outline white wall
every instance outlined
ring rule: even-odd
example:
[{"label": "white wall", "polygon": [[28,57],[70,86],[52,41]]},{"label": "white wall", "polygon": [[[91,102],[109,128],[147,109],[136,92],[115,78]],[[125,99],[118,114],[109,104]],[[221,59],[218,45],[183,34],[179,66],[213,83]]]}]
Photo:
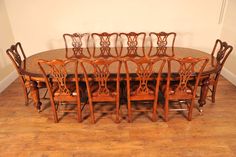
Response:
[{"label": "white wall", "polygon": [[224,67],[223,73],[226,78],[236,85],[236,61],[236,26],[236,1],[234,0],[229,0],[227,10],[226,12],[222,30],[221,39],[228,42],[228,43],[234,47],[234,49],[227,60]]},{"label": "white wall", "polygon": [[14,43],[14,38],[11,29],[7,12],[6,11],[5,5],[4,1],[0,0],[0,93],[13,81],[15,80],[17,76],[15,72],[13,71],[14,69],[8,57],[5,52],[7,48],[9,48],[12,43]]},{"label": "white wall", "polygon": [[15,40],[22,42],[24,48],[27,56],[34,54],[41,51],[57,48],[64,47],[64,43],[62,39],[62,34],[68,32],[68,33],[77,32],[100,32],[104,31],[113,32],[146,31],[144,32],[157,31],[173,31],[177,33],[176,46],[181,46],[195,48],[206,51],[211,51],[216,38],[219,38],[221,28],[223,24],[218,24],[222,1],[223,0],[144,0],[72,0],[5,0],[6,6]]},{"label": "white wall", "polygon": [[8,16],[6,10],[5,6],[4,1],[0,0],[0,32],[0,64],[0,69],[3,68],[4,68],[8,65],[10,60],[6,59],[7,58],[8,58],[5,52],[6,49],[10,47],[8,46],[13,43],[14,39],[11,29]]}]

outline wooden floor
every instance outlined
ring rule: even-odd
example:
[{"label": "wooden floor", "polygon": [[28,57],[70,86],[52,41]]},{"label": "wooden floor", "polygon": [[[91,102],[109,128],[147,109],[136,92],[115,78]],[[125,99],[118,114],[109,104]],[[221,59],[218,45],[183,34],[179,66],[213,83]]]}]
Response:
[{"label": "wooden floor", "polygon": [[34,109],[33,104],[25,106],[21,87],[18,81],[16,81],[0,94],[0,157],[14,157],[18,156],[27,157],[44,157],[53,156],[57,157],[72,156],[94,157],[99,156],[103,157],[108,156],[128,156],[134,157],[139,156],[152,157],[150,156],[159,157],[171,156],[180,157],[212,157],[231,157],[236,156],[236,87],[223,78],[220,79],[217,96],[215,105],[208,101],[202,116],[195,108],[192,122],[187,121],[181,114],[173,113],[170,116],[170,121],[166,123],[160,117],[156,123],[152,122],[147,114],[138,114],[134,115],[134,121],[130,125],[126,120],[126,109],[124,105],[122,107],[122,120],[120,124],[113,123],[114,115],[106,114],[96,114],[98,119],[96,124],[92,125],[88,116],[88,111],[84,115],[85,120],[81,123],[77,123],[75,114],[71,114],[63,116],[58,124],[54,124],[48,99],[43,101],[43,112],[37,113]]}]

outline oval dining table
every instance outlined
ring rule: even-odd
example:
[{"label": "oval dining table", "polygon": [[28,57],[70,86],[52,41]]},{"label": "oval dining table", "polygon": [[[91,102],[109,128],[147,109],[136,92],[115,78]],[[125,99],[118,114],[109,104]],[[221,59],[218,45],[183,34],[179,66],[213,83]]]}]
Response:
[{"label": "oval dining table", "polygon": [[[64,49],[52,49],[54,50],[50,50],[38,53],[28,57],[26,59],[24,62],[24,67],[22,70],[22,74],[26,76],[24,77],[30,82],[30,86],[31,96],[38,111],[40,111],[41,105],[38,86],[38,83],[45,82],[44,78],[40,69],[38,65],[38,60],[40,59],[49,60],[60,59],[64,60],[67,59],[66,56],[66,50]],[[208,90],[207,85],[208,80],[211,74],[215,72],[216,70],[216,61],[215,57],[213,57],[208,53],[199,50],[188,48],[179,47],[175,47],[174,50],[174,57],[180,58],[189,57],[194,57],[198,58],[203,57],[210,59],[206,66],[202,74],[202,77],[200,85],[201,87],[200,96],[198,101],[200,112],[201,111],[200,107],[202,107],[206,104],[207,90]],[[143,53],[144,49],[138,47],[137,51],[139,51]],[[91,53],[92,49],[87,49],[85,50]],[[172,50],[171,48],[167,48],[167,52]],[[111,47],[111,51],[115,51],[115,49]],[[163,70],[163,73],[167,73],[167,70]],[[98,47],[96,51],[100,51]],[[125,51],[124,47],[122,51]],[[121,73],[122,75],[122,70]]]}]

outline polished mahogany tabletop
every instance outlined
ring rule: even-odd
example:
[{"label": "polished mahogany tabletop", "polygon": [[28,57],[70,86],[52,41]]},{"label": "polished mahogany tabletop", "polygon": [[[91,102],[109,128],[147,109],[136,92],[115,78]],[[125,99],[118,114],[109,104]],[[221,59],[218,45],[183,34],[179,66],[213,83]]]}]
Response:
[{"label": "polished mahogany tabletop", "polygon": [[[52,49],[54,50],[50,50],[38,53],[33,55],[29,57],[25,60],[25,68],[22,73],[31,77],[31,80],[43,81],[44,80],[42,74],[38,65],[38,60],[40,59],[49,60],[58,59],[62,59],[62,60],[66,59],[66,54],[65,49]],[[203,74],[207,74],[206,75],[214,72],[215,70],[215,62],[215,58],[212,58],[211,55],[205,52],[194,49],[189,48],[175,47],[174,49],[175,57],[179,58],[190,57],[197,57],[197,58],[201,57],[205,57],[209,58],[209,61],[205,69],[204,70]],[[142,48],[138,48],[137,50],[139,53],[143,53],[143,49]],[[122,50],[122,54],[125,53],[126,49],[124,47]],[[167,52],[172,50],[171,49],[171,48],[167,48]],[[163,73],[167,72],[166,71],[164,67]],[[93,50],[91,48],[90,51],[91,54]],[[111,51],[115,51],[114,47]],[[121,73],[124,73],[123,69],[122,71],[121,69]],[[96,50],[95,51],[99,51],[99,48]],[[87,51],[87,50],[88,49],[84,50]],[[155,51],[155,49],[152,50]],[[149,50],[144,50],[147,51]]]}]

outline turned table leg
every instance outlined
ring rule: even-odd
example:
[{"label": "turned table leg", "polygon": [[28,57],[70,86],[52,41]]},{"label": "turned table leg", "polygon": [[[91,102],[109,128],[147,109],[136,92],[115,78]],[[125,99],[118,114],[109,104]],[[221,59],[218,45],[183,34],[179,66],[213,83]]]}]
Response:
[{"label": "turned table leg", "polygon": [[199,109],[201,113],[202,111],[201,107],[202,107],[206,104],[206,100],[208,91],[208,78],[203,80],[202,81],[201,89],[200,93],[200,97],[198,101],[199,105]]},{"label": "turned table leg", "polygon": [[37,86],[38,86],[38,83],[35,81],[30,81],[30,90],[31,96],[34,102],[34,105],[38,112],[42,111],[41,110],[41,105],[42,103],[40,101],[39,90]]}]

